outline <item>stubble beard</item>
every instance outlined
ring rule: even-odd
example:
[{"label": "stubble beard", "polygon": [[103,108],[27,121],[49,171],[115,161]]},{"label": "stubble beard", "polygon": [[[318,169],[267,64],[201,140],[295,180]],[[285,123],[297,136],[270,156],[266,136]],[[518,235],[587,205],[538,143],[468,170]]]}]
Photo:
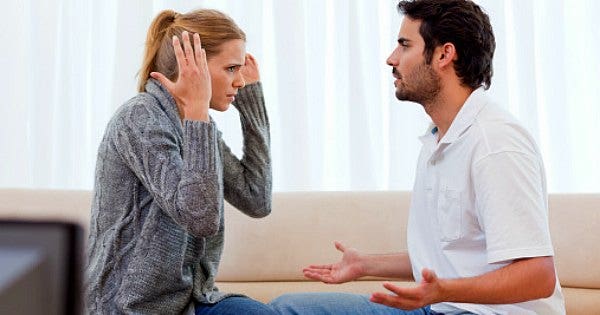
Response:
[{"label": "stubble beard", "polygon": [[441,88],[441,81],[439,77],[435,72],[430,65],[424,63],[417,66],[411,71],[407,77],[409,80],[408,86],[404,79],[401,80],[399,85],[396,89],[396,96],[398,100],[415,102],[425,106],[434,103],[440,92]]}]

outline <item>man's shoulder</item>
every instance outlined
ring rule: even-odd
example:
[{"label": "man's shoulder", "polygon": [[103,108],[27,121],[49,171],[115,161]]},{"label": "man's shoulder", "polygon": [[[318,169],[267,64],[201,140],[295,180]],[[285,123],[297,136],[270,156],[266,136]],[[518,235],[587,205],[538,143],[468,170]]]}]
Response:
[{"label": "man's shoulder", "polygon": [[506,151],[520,152],[531,154],[537,151],[537,146],[534,139],[528,130],[511,114],[506,110],[492,103],[482,109],[473,124],[474,130],[481,143],[489,154]]}]

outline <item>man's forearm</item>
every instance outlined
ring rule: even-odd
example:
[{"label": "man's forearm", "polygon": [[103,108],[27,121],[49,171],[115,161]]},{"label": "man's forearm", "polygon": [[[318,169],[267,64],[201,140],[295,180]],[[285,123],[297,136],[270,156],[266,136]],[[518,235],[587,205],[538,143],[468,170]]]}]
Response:
[{"label": "man's forearm", "polygon": [[437,302],[458,302],[488,304],[501,304],[516,303],[548,297],[554,292],[556,281],[553,259],[552,257],[538,257],[519,260],[497,270],[475,277],[455,279],[440,279],[441,292]]},{"label": "man's forearm", "polygon": [[374,255],[364,255],[362,258],[362,272],[364,276],[370,276],[385,277],[398,278],[406,280],[414,280],[409,256],[406,252],[399,252],[401,253]]}]

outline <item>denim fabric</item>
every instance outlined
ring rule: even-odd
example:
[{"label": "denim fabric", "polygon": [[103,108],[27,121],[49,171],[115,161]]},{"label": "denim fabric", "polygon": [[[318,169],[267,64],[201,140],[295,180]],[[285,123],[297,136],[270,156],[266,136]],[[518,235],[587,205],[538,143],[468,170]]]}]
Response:
[{"label": "denim fabric", "polygon": [[242,314],[253,315],[274,315],[278,313],[270,306],[249,298],[243,297],[228,297],[215,304],[196,303],[195,308],[195,315],[238,315]]},{"label": "denim fabric", "polygon": [[285,294],[273,300],[269,303],[280,315],[323,315],[346,314],[356,314],[393,315],[432,315],[428,307],[423,308],[410,311],[406,311],[390,307],[375,303],[369,301],[369,296],[365,295],[342,293],[300,293],[296,294]]}]

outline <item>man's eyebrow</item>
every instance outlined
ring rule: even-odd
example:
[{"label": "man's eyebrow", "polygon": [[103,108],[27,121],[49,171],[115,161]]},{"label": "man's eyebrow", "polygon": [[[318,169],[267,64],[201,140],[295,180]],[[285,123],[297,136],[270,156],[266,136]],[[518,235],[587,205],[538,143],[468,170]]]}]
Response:
[{"label": "man's eyebrow", "polygon": [[400,44],[406,44],[406,43],[411,41],[412,40],[403,37],[399,37],[401,38],[398,38],[397,42]]}]

